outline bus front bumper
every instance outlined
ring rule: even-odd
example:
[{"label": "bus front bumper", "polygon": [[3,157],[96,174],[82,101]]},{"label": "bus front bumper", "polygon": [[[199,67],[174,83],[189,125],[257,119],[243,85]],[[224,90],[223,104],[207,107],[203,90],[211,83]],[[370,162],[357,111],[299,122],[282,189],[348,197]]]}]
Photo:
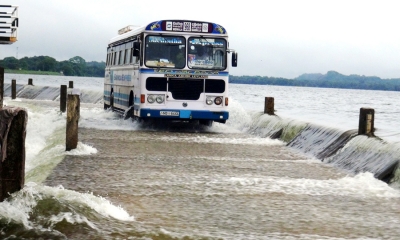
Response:
[{"label": "bus front bumper", "polygon": [[140,112],[140,117],[143,118],[161,118],[177,120],[212,120],[218,122],[225,122],[229,117],[229,112],[214,112],[210,111],[190,110],[170,110],[172,109],[165,110],[145,109],[141,109]]}]

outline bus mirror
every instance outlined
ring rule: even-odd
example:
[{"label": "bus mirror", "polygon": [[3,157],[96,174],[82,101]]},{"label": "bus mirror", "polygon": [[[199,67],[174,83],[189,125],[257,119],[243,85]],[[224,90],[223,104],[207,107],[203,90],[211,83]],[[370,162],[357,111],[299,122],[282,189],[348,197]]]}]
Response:
[{"label": "bus mirror", "polygon": [[238,53],[236,52],[232,52],[232,67],[237,67]]},{"label": "bus mirror", "polygon": [[138,42],[134,42],[133,49],[133,56],[139,57],[140,55],[140,43]]}]

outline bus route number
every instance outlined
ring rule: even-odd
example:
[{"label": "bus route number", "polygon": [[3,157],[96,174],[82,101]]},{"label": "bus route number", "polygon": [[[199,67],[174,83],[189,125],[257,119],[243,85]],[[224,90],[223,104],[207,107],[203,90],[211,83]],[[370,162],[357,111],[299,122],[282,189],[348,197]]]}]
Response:
[{"label": "bus route number", "polygon": [[163,116],[179,116],[179,112],[177,111],[160,111],[160,115]]}]

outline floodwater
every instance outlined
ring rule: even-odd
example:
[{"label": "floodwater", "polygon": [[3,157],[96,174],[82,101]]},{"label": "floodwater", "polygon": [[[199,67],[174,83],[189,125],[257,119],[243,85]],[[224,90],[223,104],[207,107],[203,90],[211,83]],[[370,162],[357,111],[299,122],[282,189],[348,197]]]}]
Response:
[{"label": "floodwater", "polygon": [[[81,103],[78,148],[69,152],[65,152],[65,114],[59,112],[59,100],[46,100],[48,96],[57,97],[55,91],[42,91],[38,85],[31,90],[49,94],[39,99],[5,99],[5,104],[26,108],[28,112],[26,147],[26,185],[22,190],[0,204],[0,239],[171,239],[175,240],[208,239],[238,240],[271,239],[397,239],[400,234],[400,203],[399,176],[391,185],[376,179],[372,173],[351,171],[317,159],[303,151],[317,152],[338,134],[329,130],[334,125],[345,130],[354,129],[358,123],[358,109],[366,103],[377,110],[376,119],[377,135],[399,143],[397,105],[391,103],[396,93],[375,91],[374,106],[366,100],[371,92],[354,90],[320,89],[246,85],[231,85],[230,118],[226,124],[215,123],[211,128],[188,124],[141,124],[122,119],[114,113],[103,109],[103,104],[98,100],[102,93],[100,80],[94,83],[85,78],[77,84],[93,92],[85,92],[84,98],[93,99],[87,103]],[[345,146],[333,157],[347,159],[344,164],[353,165],[359,159],[373,159],[384,164],[398,160],[399,147],[359,137]],[[305,120],[325,123],[302,134],[296,140],[298,149],[279,139],[270,139],[267,133],[277,120],[286,126],[286,120],[293,124],[286,129],[299,131]],[[277,118],[269,118],[261,113],[264,95],[276,97]],[[46,77],[43,81],[58,86],[71,78]],[[321,114],[321,110],[336,100],[337,107]],[[301,120],[285,119],[284,114]]]},{"label": "floodwater", "polygon": [[99,149],[93,157],[69,155],[58,165],[43,184],[51,186],[61,185],[65,188],[79,192],[91,192],[95,195],[103,196],[124,209],[134,217],[134,221],[113,221],[109,219],[103,219],[96,224],[98,230],[82,229],[67,234],[72,240],[87,235],[91,238],[118,239],[395,239],[400,233],[399,227],[400,217],[400,193],[377,180],[367,173],[354,176],[348,176],[341,172],[316,160],[310,159],[287,148],[282,142],[241,133],[219,133],[196,127],[185,126],[169,126],[158,129],[143,127],[137,131],[80,129],[80,141]]}]

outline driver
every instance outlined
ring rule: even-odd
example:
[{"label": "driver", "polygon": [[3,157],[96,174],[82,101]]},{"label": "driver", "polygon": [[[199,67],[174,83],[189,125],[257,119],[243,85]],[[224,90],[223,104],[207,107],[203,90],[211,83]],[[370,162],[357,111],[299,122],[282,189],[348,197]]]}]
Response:
[{"label": "driver", "polygon": [[196,56],[196,60],[209,60],[208,49],[207,47],[198,47]]}]

